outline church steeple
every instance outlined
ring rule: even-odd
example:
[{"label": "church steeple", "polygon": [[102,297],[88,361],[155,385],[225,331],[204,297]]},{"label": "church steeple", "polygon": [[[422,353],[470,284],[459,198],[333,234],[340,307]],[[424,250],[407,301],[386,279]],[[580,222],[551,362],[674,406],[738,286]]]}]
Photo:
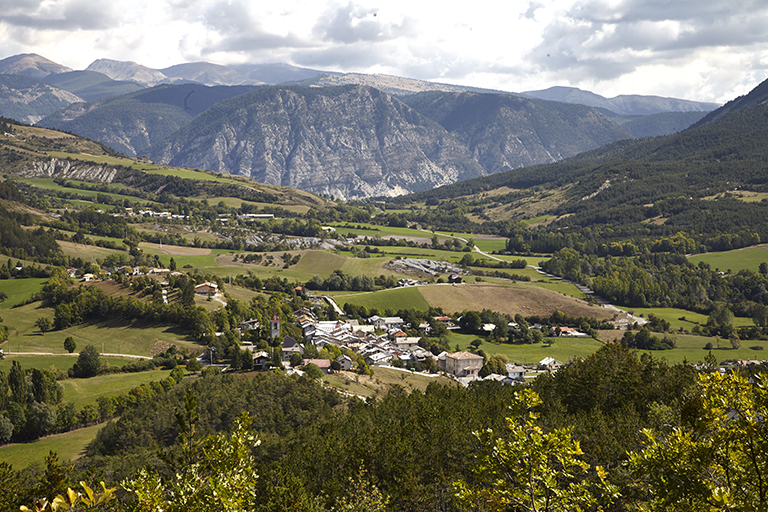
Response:
[{"label": "church steeple", "polygon": [[271,339],[280,336],[280,320],[277,312],[275,311],[270,322],[270,333]]}]

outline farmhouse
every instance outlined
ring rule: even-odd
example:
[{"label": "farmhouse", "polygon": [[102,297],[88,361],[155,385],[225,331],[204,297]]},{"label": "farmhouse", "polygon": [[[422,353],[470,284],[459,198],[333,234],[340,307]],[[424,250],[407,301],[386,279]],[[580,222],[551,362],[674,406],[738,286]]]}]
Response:
[{"label": "farmhouse", "polygon": [[461,351],[463,352],[447,353],[441,354],[441,358],[438,359],[438,366],[448,373],[456,377],[467,377],[471,376],[476,377],[483,365],[484,361],[483,357],[469,352]]},{"label": "farmhouse", "polygon": [[195,286],[195,293],[203,295],[215,295],[218,291],[218,285],[214,283],[205,282]]}]

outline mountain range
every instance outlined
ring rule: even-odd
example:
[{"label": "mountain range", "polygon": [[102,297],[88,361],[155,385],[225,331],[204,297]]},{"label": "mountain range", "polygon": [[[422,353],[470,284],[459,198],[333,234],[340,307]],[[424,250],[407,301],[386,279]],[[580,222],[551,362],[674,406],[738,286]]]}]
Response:
[{"label": "mountain range", "polygon": [[[557,226],[579,226],[584,229],[613,222],[629,222],[648,223],[644,229],[655,227],[669,235],[681,230],[709,230],[724,238],[714,245],[728,248],[728,239],[753,236],[748,227],[763,222],[765,203],[712,200],[742,193],[768,192],[768,148],[764,143],[768,135],[768,79],[746,95],[731,101],[708,115],[694,126],[669,136],[618,141],[553,164],[533,166],[472,179],[406,197],[392,199],[393,208],[407,208],[410,202],[433,204],[449,200],[474,201],[482,194],[488,218],[500,220],[515,215],[514,209],[519,208],[518,214],[525,215],[526,199],[521,196],[513,199],[514,191],[538,188],[545,195],[558,197],[557,206],[546,211],[559,219]],[[499,190],[505,191],[510,195],[490,193]]]},{"label": "mountain range", "polygon": [[[461,180],[531,165],[555,162],[622,139],[670,134],[685,128],[713,110],[717,105],[667,98],[628,95],[610,99],[585,91],[560,87],[518,94],[381,75],[342,74],[278,64],[223,66],[199,61],[156,70],[131,62],[99,59],[82,71],[75,71],[33,54],[0,59],[0,100],[0,114],[22,121],[69,131],[100,141],[129,156],[147,154],[158,162],[247,175],[267,183],[287,185],[344,199],[382,195],[389,196],[419,191]],[[294,85],[268,86],[279,81]]]}]

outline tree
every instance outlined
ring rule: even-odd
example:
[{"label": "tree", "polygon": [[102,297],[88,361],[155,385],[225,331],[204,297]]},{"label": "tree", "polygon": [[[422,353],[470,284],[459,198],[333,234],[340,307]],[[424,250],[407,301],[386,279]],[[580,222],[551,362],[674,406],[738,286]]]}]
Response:
[{"label": "tree", "polygon": [[251,420],[244,412],[234,423],[231,434],[224,433],[210,436],[201,440],[195,438],[195,424],[198,418],[196,408],[196,397],[190,393],[186,397],[186,411],[177,413],[176,418],[180,428],[179,443],[181,453],[177,458],[167,454],[163,456],[173,469],[168,476],[162,476],[153,469],[145,468],[124,483],[124,488],[136,497],[138,504],[137,510],[176,512],[205,512],[214,511],[243,512],[255,510],[257,504],[256,485],[258,476],[255,469],[256,461],[251,452],[259,443],[249,431]]},{"label": "tree", "polygon": [[305,365],[303,369],[306,373],[306,375],[313,379],[318,380],[322,379],[323,375],[322,370],[318,366],[313,363],[308,363],[310,364]]},{"label": "tree", "polygon": [[[580,511],[590,509],[597,504],[597,498],[591,493],[592,483],[585,478],[591,467],[580,459],[582,452],[578,442],[572,439],[570,429],[561,428],[546,432],[535,422],[539,415],[532,410],[542,403],[539,396],[529,388],[515,393],[511,408],[513,415],[507,418],[507,426],[505,432],[497,433],[490,429],[474,433],[482,447],[482,452],[472,470],[473,482],[461,481],[456,484],[459,490],[456,496],[473,510],[514,511]],[[605,479],[605,471],[598,465],[594,470],[596,477],[595,488],[603,491],[607,497],[615,495],[615,490]]]},{"label": "tree", "polygon": [[765,421],[765,412],[768,407],[768,389],[764,386],[766,374],[754,376],[754,384],[738,373],[723,375],[716,371],[699,375],[699,387],[694,406],[688,408],[692,414],[689,428],[679,427],[664,435],[645,429],[646,444],[644,448],[629,454],[629,468],[638,480],[639,487],[647,491],[642,510],[657,511],[722,510],[765,510],[768,505],[768,426]]},{"label": "tree", "polygon": [[69,353],[73,353],[76,349],[77,346],[75,341],[73,337],[70,336],[65,339],[64,343],[64,347]]},{"label": "tree", "polygon": [[11,396],[11,400],[15,403],[20,405],[25,408],[28,400],[27,386],[25,374],[20,364],[17,360],[14,360],[11,367],[8,378],[8,384],[10,388]]},{"label": "tree", "polygon": [[475,311],[469,311],[464,314],[460,319],[459,323],[462,329],[467,332],[472,333],[479,332],[482,327],[482,321],[479,314]]},{"label": "tree", "polygon": [[291,354],[289,361],[290,365],[293,367],[299,366],[303,364],[303,359],[302,355],[297,352],[295,352]]},{"label": "tree", "polygon": [[173,257],[171,257],[170,260],[169,264],[169,268],[171,271],[175,271],[177,267],[176,263]]},{"label": "tree", "polygon": [[202,369],[202,364],[197,358],[193,357],[191,357],[187,363],[186,365],[186,369],[194,374]]},{"label": "tree", "polygon": [[89,378],[97,375],[101,369],[100,354],[94,345],[87,345],[79,354],[78,359],[72,369],[75,377],[84,378]]},{"label": "tree", "polygon": [[39,330],[40,332],[44,333],[51,330],[52,326],[52,323],[50,319],[46,317],[40,317],[35,321],[35,325]]}]

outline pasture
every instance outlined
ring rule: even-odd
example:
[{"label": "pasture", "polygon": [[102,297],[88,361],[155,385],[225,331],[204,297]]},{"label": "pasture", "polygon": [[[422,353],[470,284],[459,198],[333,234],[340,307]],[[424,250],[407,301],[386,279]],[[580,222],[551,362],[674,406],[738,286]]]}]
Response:
[{"label": "pasture", "polygon": [[31,466],[44,467],[46,457],[50,451],[56,452],[62,462],[75,460],[83,456],[88,445],[95,437],[104,424],[99,424],[60,434],[51,435],[28,443],[19,443],[0,446],[0,462],[12,464],[14,470],[21,470]]},{"label": "pasture", "polygon": [[[552,357],[564,363],[575,357],[587,357],[603,346],[601,342],[590,337],[564,338],[548,338],[548,341],[555,340],[551,347],[543,343],[535,344],[512,344],[483,341],[480,348],[489,355],[502,354],[508,358],[510,362],[522,365],[531,365],[536,364],[546,357]],[[447,337],[452,351],[457,345],[460,350],[467,350],[473,340],[477,339],[477,336],[452,333]]]},{"label": "pasture", "polygon": [[687,258],[691,263],[696,264],[703,261],[709,264],[713,269],[717,269],[724,272],[728,271],[736,273],[741,270],[750,270],[756,273],[760,264],[764,262],[768,262],[768,244],[761,244],[755,246],[723,252],[703,253],[690,256]]},{"label": "pasture", "polygon": [[382,313],[386,310],[397,311],[401,309],[405,309],[412,308],[423,311],[427,311],[431,304],[424,298],[420,292],[423,287],[408,287],[406,288],[398,288],[373,292],[360,292],[356,293],[346,292],[338,292],[338,294],[333,294],[336,302],[341,308],[347,302],[360,306],[364,306],[369,309],[376,308]]}]

